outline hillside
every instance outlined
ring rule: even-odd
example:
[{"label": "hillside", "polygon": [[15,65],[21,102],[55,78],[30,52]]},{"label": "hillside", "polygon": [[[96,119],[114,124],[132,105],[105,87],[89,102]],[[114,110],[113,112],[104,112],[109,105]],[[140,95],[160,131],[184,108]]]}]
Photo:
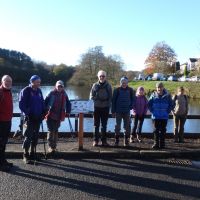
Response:
[{"label": "hillside", "polygon": [[[200,85],[200,82],[181,82],[167,81],[163,81],[164,87],[172,94],[174,94],[179,86],[183,86],[186,90],[187,95],[191,98],[197,99],[195,98],[200,98],[200,93],[199,89]],[[158,81],[133,81],[128,84],[135,89],[136,89],[140,86],[142,86],[144,87],[147,94],[150,93],[155,90],[155,86],[157,82]]]},{"label": "hillside", "polygon": [[75,70],[76,69],[72,66],[67,66],[63,64],[57,65],[47,65],[46,63],[42,62],[36,62],[31,59],[31,57],[24,53],[13,50],[4,49],[0,48],[0,77],[1,77],[5,74],[6,74],[10,75],[13,79],[14,83],[23,83],[28,81],[33,74],[38,74],[41,78],[43,83],[54,83],[56,80],[61,79],[65,82],[67,82],[72,76]]}]

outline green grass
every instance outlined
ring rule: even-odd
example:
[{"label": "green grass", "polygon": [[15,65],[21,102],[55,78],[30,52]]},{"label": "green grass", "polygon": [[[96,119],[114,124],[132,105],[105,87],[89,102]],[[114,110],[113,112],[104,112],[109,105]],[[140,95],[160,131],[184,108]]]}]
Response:
[{"label": "green grass", "polygon": [[[193,99],[200,98],[200,82],[182,82],[166,81],[162,81],[164,85],[164,86],[172,95],[175,94],[176,91],[179,86],[183,86],[185,88],[186,94],[191,98],[195,98]],[[129,86],[134,87],[132,88],[136,89],[140,86],[143,86],[145,89],[145,91],[147,94],[150,93],[155,90],[155,86],[158,81],[131,81],[133,82],[129,82]]]}]

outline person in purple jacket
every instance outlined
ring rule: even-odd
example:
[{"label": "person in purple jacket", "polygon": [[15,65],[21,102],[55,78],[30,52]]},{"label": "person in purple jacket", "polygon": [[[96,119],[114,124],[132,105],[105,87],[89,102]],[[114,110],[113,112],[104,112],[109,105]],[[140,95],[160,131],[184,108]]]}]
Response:
[{"label": "person in purple jacket", "polygon": [[144,116],[146,115],[148,108],[148,101],[146,97],[145,96],[145,92],[143,87],[138,87],[137,91],[136,92],[136,98],[133,105],[134,123],[134,125],[132,130],[130,139],[130,143],[133,143],[135,137],[137,138],[138,142],[141,142],[141,133],[144,120]]},{"label": "person in purple jacket", "polygon": [[[19,105],[20,110],[24,113],[27,127],[25,132],[24,133],[24,139],[22,147],[24,151],[23,160],[25,164],[29,164],[36,158],[35,151],[38,140],[39,132],[40,125],[44,117],[45,113],[45,108],[44,101],[41,89],[39,88],[40,86],[41,80],[39,76],[37,75],[33,75],[30,79],[30,85],[26,87],[20,92]],[[29,148],[30,150],[30,155],[29,152]]]}]

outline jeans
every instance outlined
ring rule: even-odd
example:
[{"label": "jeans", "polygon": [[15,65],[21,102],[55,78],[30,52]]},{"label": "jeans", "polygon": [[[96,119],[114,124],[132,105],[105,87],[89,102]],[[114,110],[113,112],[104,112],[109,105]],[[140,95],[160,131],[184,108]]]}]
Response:
[{"label": "jeans", "polygon": [[184,127],[186,120],[187,116],[185,115],[174,115],[173,120],[174,118],[174,131],[175,141],[183,142],[184,140]]},{"label": "jeans", "polygon": [[5,153],[6,145],[8,141],[8,137],[11,129],[11,121],[7,121],[5,122],[1,121],[0,124],[0,164],[2,164],[5,160]]},{"label": "jeans", "polygon": [[154,119],[153,122],[154,130],[153,134],[154,132],[154,143],[157,147],[162,148],[166,147],[165,146],[165,137],[166,131],[167,121],[169,120],[163,119]]},{"label": "jeans", "polygon": [[106,142],[106,137],[107,123],[109,115],[109,107],[102,108],[96,107],[94,109],[94,133],[95,141],[98,142],[100,137],[99,130],[100,124],[101,122],[101,135],[102,133],[101,138],[102,142]]},{"label": "jeans", "polygon": [[39,133],[40,123],[41,125],[41,120],[37,120],[29,119],[27,122],[27,126],[26,130],[24,134],[24,141],[22,147],[27,153],[31,145],[31,151],[33,151],[36,146],[38,142]]},{"label": "jeans", "polygon": [[132,131],[132,136],[135,136],[136,134],[141,135],[143,123],[144,121],[144,115],[140,116],[137,114],[136,113],[134,120],[134,125]]},{"label": "jeans", "polygon": [[48,130],[47,139],[49,147],[53,149],[56,149],[58,138],[58,129],[60,126],[60,121],[58,120],[54,120],[49,117],[47,120],[47,124]]},{"label": "jeans", "polygon": [[120,132],[121,128],[121,124],[123,118],[124,127],[123,125],[124,129],[124,136],[126,139],[130,137],[130,113],[116,113],[116,122],[115,131],[115,135],[117,142],[119,139]]}]

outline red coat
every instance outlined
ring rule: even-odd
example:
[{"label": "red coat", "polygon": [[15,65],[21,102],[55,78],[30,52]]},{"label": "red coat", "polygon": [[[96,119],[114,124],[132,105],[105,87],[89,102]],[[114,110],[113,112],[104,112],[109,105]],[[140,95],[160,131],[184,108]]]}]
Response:
[{"label": "red coat", "polygon": [[6,89],[1,86],[0,87],[0,121],[11,121],[13,114],[13,103],[11,90]]}]

